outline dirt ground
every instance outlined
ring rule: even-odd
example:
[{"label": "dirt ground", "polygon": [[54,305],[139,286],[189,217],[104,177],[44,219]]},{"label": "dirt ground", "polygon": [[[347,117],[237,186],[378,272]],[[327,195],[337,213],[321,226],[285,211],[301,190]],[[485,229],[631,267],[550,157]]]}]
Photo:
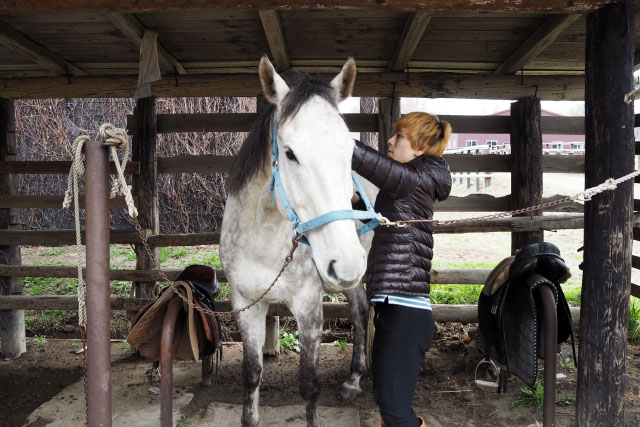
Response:
[{"label": "dirt ground", "polygon": [[[477,388],[473,382],[475,365],[481,359],[473,342],[467,343],[464,337],[472,326],[459,324],[439,324],[437,334],[424,362],[415,395],[414,406],[419,413],[428,414],[447,426],[523,426],[534,425],[542,420],[542,412],[537,412],[532,404],[509,410],[509,406],[518,394],[522,383],[514,377],[509,381],[509,392],[505,395],[497,395],[493,391]],[[31,412],[65,387],[81,378],[83,357],[73,352],[79,348],[77,341],[51,339],[42,345],[29,340],[27,353],[16,361],[0,360],[0,402],[0,426],[22,426]],[[241,345],[232,343],[223,346],[223,362],[216,382],[210,386],[195,384],[185,391],[195,395],[184,414],[195,417],[202,415],[211,402],[242,404],[241,362],[242,354]],[[364,412],[376,409],[371,394],[371,380],[367,375],[362,382],[363,394],[352,402],[342,402],[337,397],[337,391],[347,376],[351,357],[351,346],[344,350],[332,344],[322,344],[320,370],[322,390],[319,401],[320,406],[339,407],[350,406]],[[298,353],[285,351],[277,357],[265,357],[264,377],[261,389],[260,405],[277,406],[302,404],[298,392]],[[628,427],[640,425],[640,344],[628,342],[626,417]],[[112,344],[112,360],[114,365],[150,365],[130,353],[125,343]],[[558,397],[575,397],[576,369],[568,369],[568,379],[558,385]],[[575,403],[569,406],[557,408],[557,426],[573,426]],[[193,363],[189,368],[199,372],[200,364]],[[569,355],[569,346],[563,346],[563,352]],[[147,379],[141,376],[138,382],[145,383]],[[81,394],[72,399],[85,399]]]}]

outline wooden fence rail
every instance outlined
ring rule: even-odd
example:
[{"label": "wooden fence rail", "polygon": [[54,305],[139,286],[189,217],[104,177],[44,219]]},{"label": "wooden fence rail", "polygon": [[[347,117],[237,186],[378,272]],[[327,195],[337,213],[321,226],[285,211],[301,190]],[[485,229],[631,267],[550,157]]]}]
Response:
[{"label": "wooden fence rail", "polygon": [[[14,310],[18,309],[31,310],[74,310],[78,308],[77,296],[0,296],[0,310]],[[439,322],[477,323],[477,305],[463,305],[433,304],[432,307],[435,320]],[[110,302],[112,310],[123,310],[136,311],[152,300],[115,297],[111,297]],[[349,318],[348,303],[339,303],[323,302],[323,314],[325,319]],[[293,315],[284,303],[276,302],[269,305],[268,315],[289,317]],[[222,311],[231,311],[231,302],[227,300],[217,301],[217,310]],[[571,307],[572,323],[579,326],[580,312],[579,307]]]},{"label": "wooden fence rail", "polygon": [[[235,157],[231,156],[203,155],[183,155],[168,157],[158,157],[158,173],[204,173],[208,174],[221,173],[227,173],[230,169]],[[511,156],[495,154],[476,155],[472,154],[445,154],[444,158],[449,164],[452,172],[503,172],[507,173],[511,171]],[[0,161],[0,174],[69,174],[70,161]],[[565,156],[546,154],[543,157],[543,173],[584,173],[584,156]],[[127,165],[127,175],[139,175],[139,162],[132,162]]]},{"label": "wooden fence rail", "polygon": [[[62,278],[77,278],[77,268],[72,266],[49,266],[15,265],[0,264],[0,277],[12,276],[17,277],[39,277]],[[454,268],[450,269],[442,269],[432,270],[431,275],[431,283],[436,284],[477,284],[484,283],[491,269],[475,269]],[[161,281],[161,274],[155,270],[110,270],[110,280],[139,281]],[[163,271],[171,281],[176,280],[182,269],[163,269]],[[227,280],[223,270],[221,269],[216,269],[216,274],[219,281],[224,282]]]},{"label": "wooden fence rail", "polygon": [[[565,214],[563,215],[553,215],[529,217],[510,217],[453,224],[433,224],[434,233],[446,234],[492,232],[514,232],[567,229],[581,229],[584,225],[583,214]],[[0,242],[7,245],[58,246],[75,245],[75,230],[0,230]],[[149,244],[157,247],[209,245],[219,244],[220,232],[205,232],[204,233],[170,234],[153,235],[148,237]],[[141,243],[140,238],[136,230],[111,230],[110,239],[110,244],[118,244]],[[84,231],[82,231],[82,240],[84,243]]]},{"label": "wooden fence rail", "polygon": [[[196,132],[248,132],[256,119],[257,113],[196,113],[192,114],[157,114],[157,133]],[[483,133],[492,134],[499,133],[510,134],[510,116],[479,116],[441,115],[440,118],[449,122],[456,133]],[[542,121],[542,131],[546,134],[584,135],[584,117],[561,117],[543,116]],[[350,132],[378,132],[378,114],[363,113],[347,114],[343,115]],[[130,115],[127,118],[127,129],[131,134],[137,125],[134,116]]]}]

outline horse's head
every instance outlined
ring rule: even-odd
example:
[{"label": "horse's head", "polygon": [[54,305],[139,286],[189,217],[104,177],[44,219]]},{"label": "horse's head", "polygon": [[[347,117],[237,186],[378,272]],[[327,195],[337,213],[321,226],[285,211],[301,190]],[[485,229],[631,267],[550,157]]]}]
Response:
[{"label": "horse's head", "polygon": [[[277,72],[265,55],[260,62],[259,73],[265,97],[276,106],[275,116],[278,121],[277,143],[279,155],[279,168],[284,189],[292,207],[302,222],[307,221],[329,212],[350,209],[353,186],[351,175],[351,160],[355,143],[337,107],[338,103],[350,96],[354,83],[356,71],[355,62],[351,57],[344,65],[341,72],[328,84],[312,78],[305,73],[296,73],[297,80],[290,87]],[[353,220],[337,220],[307,232],[306,236],[310,244],[313,259],[327,291],[336,292],[356,285],[364,273],[366,265],[366,254],[359,241]],[[284,210],[278,197],[278,208]]]}]

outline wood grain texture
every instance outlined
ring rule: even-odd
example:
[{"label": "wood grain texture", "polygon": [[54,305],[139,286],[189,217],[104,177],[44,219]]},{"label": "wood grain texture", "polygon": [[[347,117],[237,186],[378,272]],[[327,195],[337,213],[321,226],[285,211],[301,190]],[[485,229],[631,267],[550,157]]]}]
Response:
[{"label": "wood grain texture", "polygon": [[[585,205],[584,271],[581,298],[583,324],[580,328],[581,343],[579,349],[575,424],[580,426],[625,425],[624,403],[625,397],[626,351],[631,280],[633,190],[633,183],[627,181],[612,191],[601,193]],[[632,5],[617,4],[607,6],[587,16],[585,126],[585,187],[592,187],[612,177],[617,178],[634,170],[634,124],[633,106],[622,102],[624,95],[633,89],[633,63],[636,8]]]},{"label": "wood grain texture", "polygon": [[260,10],[259,14],[269,46],[276,68],[280,71],[287,70],[290,66],[289,57],[287,51],[287,45],[285,39],[281,20],[280,18],[279,11],[270,9],[272,10]]},{"label": "wood grain texture", "polygon": [[[71,161],[20,161],[16,160],[4,161],[0,160],[0,175],[7,174],[62,174],[66,175],[70,172]],[[140,162],[128,162],[124,171],[125,175],[139,175]],[[113,174],[117,173],[114,162],[110,162],[110,173]]]},{"label": "wood grain texture", "polygon": [[419,11],[410,15],[407,19],[404,29],[393,56],[388,67],[388,71],[403,71],[407,66],[431,19],[431,14],[424,11]]},{"label": "wood grain texture", "polygon": [[[522,98],[511,105],[511,206],[512,210],[538,205],[542,202],[542,185],[543,179],[542,148],[541,111],[540,100],[536,98]],[[540,231],[531,231],[527,232],[512,232],[511,254],[515,254],[527,244],[544,241],[544,233]],[[530,216],[540,215],[540,210],[519,216]]]}]

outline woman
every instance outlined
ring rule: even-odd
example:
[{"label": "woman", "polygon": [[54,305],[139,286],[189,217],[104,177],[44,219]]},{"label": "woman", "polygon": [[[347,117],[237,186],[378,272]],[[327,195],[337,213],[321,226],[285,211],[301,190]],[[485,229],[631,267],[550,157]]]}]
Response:
[{"label": "woman", "polygon": [[[412,407],[412,400],[420,368],[435,332],[435,327],[429,297],[431,260],[433,256],[432,224],[422,222],[405,228],[380,226],[376,228],[369,256],[365,280],[368,298],[375,308],[374,324],[376,329],[373,345],[372,364],[374,396],[380,409],[382,424],[389,427],[408,427],[425,426],[424,420],[416,415]],[[420,112],[414,112],[403,116],[395,126],[395,133],[389,140],[386,156],[357,141],[352,160],[353,169],[380,188],[375,204],[375,210],[391,221],[415,219],[432,219],[435,200],[443,201],[450,194],[451,178],[449,167],[442,156],[451,132],[451,126],[436,116]],[[356,194],[353,201],[357,203],[359,198]]]}]

